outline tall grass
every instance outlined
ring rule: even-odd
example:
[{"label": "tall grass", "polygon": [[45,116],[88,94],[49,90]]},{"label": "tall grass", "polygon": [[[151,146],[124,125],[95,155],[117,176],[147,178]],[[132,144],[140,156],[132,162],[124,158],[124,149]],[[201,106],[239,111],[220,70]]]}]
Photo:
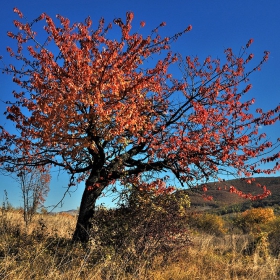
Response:
[{"label": "tall grass", "polygon": [[[270,239],[270,235],[263,231],[256,236],[250,233],[233,234],[229,231],[223,234],[215,235],[200,229],[190,229],[187,240],[191,240],[174,249],[163,250],[158,245],[159,239],[154,238],[147,240],[140,251],[138,245],[139,235],[135,241],[128,234],[118,247],[114,242],[104,239],[104,232],[99,232],[97,228],[90,244],[86,246],[71,243],[71,238],[77,218],[68,214],[44,215],[37,214],[27,229],[22,219],[22,213],[13,209],[8,210],[2,209],[0,220],[0,279],[10,280],[21,279],[88,279],[104,280],[111,279],[164,279],[168,280],[187,279],[208,279],[265,280],[263,279],[275,280],[280,278],[280,261],[277,254],[272,254]],[[128,232],[133,232],[132,228]]]}]

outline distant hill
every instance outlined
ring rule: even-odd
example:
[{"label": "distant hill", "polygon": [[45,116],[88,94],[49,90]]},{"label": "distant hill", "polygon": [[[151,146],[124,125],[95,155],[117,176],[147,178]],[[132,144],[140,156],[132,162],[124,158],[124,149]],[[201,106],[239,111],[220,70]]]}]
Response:
[{"label": "distant hill", "polygon": [[[191,210],[200,211],[206,211],[219,213],[223,214],[238,211],[243,211],[251,207],[263,207],[268,206],[279,207],[278,211],[280,212],[280,177],[257,177],[255,182],[251,184],[246,183],[244,180],[237,179],[220,182],[208,183],[207,186],[208,190],[206,194],[213,197],[213,201],[206,200],[202,197],[202,193],[194,192],[187,190],[182,190],[188,193],[191,201]],[[251,201],[248,199],[241,198],[236,194],[228,192],[231,185],[245,193],[260,194],[263,192],[262,188],[257,187],[256,184],[257,183],[264,185],[270,190],[272,194],[266,198],[261,200],[255,201]],[[69,210],[67,211],[62,211],[62,212],[70,214],[74,216],[78,214],[78,210]]]},{"label": "distant hill", "polygon": [[[206,195],[212,196],[214,200],[210,201],[206,200],[198,193],[186,190],[191,200],[191,208],[199,210],[217,210],[214,212],[227,211],[236,211],[242,211],[247,209],[251,207],[270,206],[280,206],[280,177],[257,177],[255,182],[251,184],[246,183],[246,181],[238,179],[225,181],[221,182],[209,183],[207,185],[208,190]],[[271,191],[271,195],[264,199],[255,201],[251,201],[248,199],[241,198],[236,194],[228,192],[231,185],[245,193],[251,193],[255,195],[262,193],[263,189],[256,186],[256,182],[257,183],[264,185]]]}]

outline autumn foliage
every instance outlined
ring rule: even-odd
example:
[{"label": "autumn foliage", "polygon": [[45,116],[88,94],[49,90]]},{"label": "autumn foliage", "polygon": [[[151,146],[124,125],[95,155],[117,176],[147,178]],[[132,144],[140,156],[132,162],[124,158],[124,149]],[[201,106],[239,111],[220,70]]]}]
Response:
[{"label": "autumn foliage", "polygon": [[[96,200],[106,188],[114,186],[118,181],[122,186],[132,185],[146,191],[155,190],[160,194],[174,192],[175,184],[169,182],[169,176],[173,176],[182,187],[194,187],[200,182],[206,182],[225,173],[246,177],[263,172],[269,174],[279,170],[280,165],[270,168],[263,167],[263,163],[279,160],[280,152],[268,153],[275,145],[259,132],[259,126],[272,125],[279,120],[280,106],[265,112],[258,108],[254,115],[249,107],[254,103],[254,99],[241,100],[253,86],[249,82],[249,75],[259,69],[268,58],[269,53],[265,52],[262,60],[250,69],[253,56],[249,51],[252,38],[237,56],[230,48],[225,50],[225,62],[209,57],[200,61],[198,57],[185,56],[171,52],[172,42],[191,30],[191,25],[181,32],[169,37],[161,37],[158,31],[166,25],[161,24],[145,37],[132,30],[133,13],[127,12],[125,21],[116,18],[113,23],[120,29],[120,36],[112,40],[110,34],[113,24],[106,25],[103,18],[95,30],[89,17],[82,23],[71,24],[68,19],[58,15],[58,23],[44,13],[32,22],[13,21],[17,32],[8,32],[8,36],[17,42],[17,48],[7,48],[10,55],[16,62],[5,67],[3,71],[13,77],[15,89],[6,109],[6,118],[16,125],[16,132],[2,128],[0,136],[1,146],[0,160],[2,168],[13,172],[20,166],[39,166],[50,165],[67,170],[71,177],[69,187],[81,181],[87,181],[81,204],[79,217],[74,239],[87,241]],[[38,38],[34,27],[44,22],[45,39]],[[171,73],[170,65],[180,68],[182,75],[177,77]],[[15,9],[20,18],[24,18],[21,12]],[[144,29],[145,23],[141,21],[140,26]]]},{"label": "autumn foliage", "polygon": [[255,234],[259,233],[261,230],[261,225],[263,228],[263,226],[268,224],[272,222],[276,219],[276,217],[272,208],[251,208],[253,209],[249,209],[242,213],[237,216],[235,221],[236,225],[240,227],[246,233],[251,232]]}]

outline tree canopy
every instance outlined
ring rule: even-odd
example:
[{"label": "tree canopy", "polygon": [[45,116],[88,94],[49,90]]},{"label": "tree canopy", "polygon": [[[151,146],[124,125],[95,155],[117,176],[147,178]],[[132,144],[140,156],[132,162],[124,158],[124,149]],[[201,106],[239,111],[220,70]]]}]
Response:
[{"label": "tree canopy", "polygon": [[[6,118],[14,123],[16,131],[9,131],[2,127],[0,136],[1,146],[0,162],[2,168],[12,172],[16,171],[22,166],[56,166],[67,170],[71,176],[70,185],[86,180],[86,184],[74,239],[86,240],[85,234],[90,228],[90,218],[93,214],[95,201],[107,187],[117,182],[124,185],[132,184],[140,189],[156,189],[158,193],[172,192],[176,186],[168,183],[168,176],[174,175],[181,187],[195,187],[198,183],[219,178],[220,174],[236,174],[241,177],[249,177],[259,173],[270,174],[280,169],[278,144],[268,141],[266,135],[259,130],[260,126],[272,125],[279,120],[280,105],[264,113],[260,108],[253,114],[250,108],[255,99],[243,99],[252,86],[249,82],[249,76],[261,67],[268,58],[269,52],[265,52],[262,60],[251,67],[253,56],[249,51],[252,39],[236,55],[231,48],[226,49],[224,62],[218,59],[192,57],[172,52],[171,44],[185,33],[191,30],[191,25],[181,32],[169,37],[160,37],[159,30],[165,26],[164,21],[146,37],[132,30],[133,12],[127,12],[125,21],[118,19],[106,26],[103,18],[96,29],[92,29],[92,22],[89,17],[82,23],[71,24],[68,19],[58,15],[59,25],[45,13],[31,22],[13,21],[18,33],[8,32],[8,36],[17,41],[17,49],[7,48],[9,55],[17,61],[2,70],[12,75],[16,88],[11,99],[7,101]],[[34,26],[45,20],[45,41],[38,41]],[[114,23],[121,31],[119,38],[111,39],[110,32]],[[172,74],[171,65],[180,69],[181,77]],[[267,168],[262,163],[276,161],[275,167]],[[20,18],[24,18],[20,10],[14,9]],[[270,192],[264,188],[263,198]],[[144,29],[145,23],[141,21],[140,26]],[[238,193],[251,198],[255,197]]]}]

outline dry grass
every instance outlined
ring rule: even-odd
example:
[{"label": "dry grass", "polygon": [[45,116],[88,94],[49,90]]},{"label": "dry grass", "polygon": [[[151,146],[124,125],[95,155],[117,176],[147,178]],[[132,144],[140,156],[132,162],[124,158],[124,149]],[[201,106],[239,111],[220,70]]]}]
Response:
[{"label": "dry grass", "polygon": [[202,280],[207,279],[226,279],[247,280],[252,279],[256,280],[273,279],[279,279],[280,275],[280,260],[270,255],[268,251],[268,244],[264,241],[260,243],[252,254],[249,254],[249,248],[252,241],[249,236],[228,235],[224,237],[217,238],[210,235],[200,235],[194,238],[194,246],[189,247],[185,252],[181,252],[175,261],[173,261],[161,270],[157,269],[153,274],[153,279],[179,279],[198,279]]},{"label": "dry grass", "polygon": [[266,279],[275,280],[280,278],[280,261],[278,257],[270,254],[268,237],[264,234],[258,238],[257,242],[249,235],[228,235],[217,237],[199,232],[191,235],[192,243],[181,249],[167,254],[159,253],[153,258],[148,258],[143,250],[142,255],[136,256],[131,246],[122,251],[96,242],[86,247],[71,243],[71,236],[76,222],[75,217],[66,214],[48,215],[36,215],[31,225],[26,229],[23,222],[22,214],[17,211],[2,211],[0,218],[0,279],[10,280],[25,279],[72,279],[103,279],[158,279],[174,280],[215,279],[262,280]]}]

